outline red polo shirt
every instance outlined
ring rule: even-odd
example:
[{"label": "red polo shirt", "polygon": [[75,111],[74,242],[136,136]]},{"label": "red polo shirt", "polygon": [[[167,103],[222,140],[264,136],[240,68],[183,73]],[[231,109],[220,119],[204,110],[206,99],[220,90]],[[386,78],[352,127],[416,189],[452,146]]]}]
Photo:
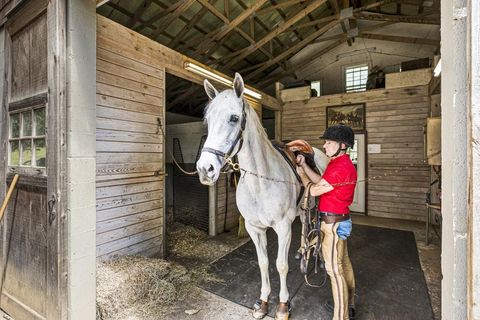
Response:
[{"label": "red polo shirt", "polygon": [[353,202],[354,194],[357,178],[357,172],[348,154],[344,154],[330,161],[322,177],[325,180],[334,187],[334,189],[321,195],[319,199],[318,209],[322,212],[327,212],[339,214],[349,213],[349,205]]}]

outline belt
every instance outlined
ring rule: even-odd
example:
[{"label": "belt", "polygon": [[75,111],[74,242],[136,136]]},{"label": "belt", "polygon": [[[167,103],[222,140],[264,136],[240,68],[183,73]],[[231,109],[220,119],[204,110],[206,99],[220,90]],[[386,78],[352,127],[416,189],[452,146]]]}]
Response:
[{"label": "belt", "polygon": [[320,214],[321,220],[328,224],[344,221],[350,219],[350,213],[342,214],[338,214],[326,212],[320,212]]}]

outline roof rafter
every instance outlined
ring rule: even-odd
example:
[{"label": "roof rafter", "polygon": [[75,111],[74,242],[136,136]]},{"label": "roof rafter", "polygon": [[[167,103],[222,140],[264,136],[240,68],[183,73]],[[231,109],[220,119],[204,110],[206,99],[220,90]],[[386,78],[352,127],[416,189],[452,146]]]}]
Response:
[{"label": "roof rafter", "polygon": [[165,29],[169,27],[172,22],[186,11],[195,1],[196,0],[183,0],[179,6],[171,13],[159,20],[158,20],[157,24],[158,26],[156,30],[152,33],[151,37],[152,39],[156,39]]},{"label": "roof rafter", "polygon": [[225,65],[226,68],[229,68],[266,44],[266,43],[274,38],[290,27],[292,25],[297,22],[303,18],[308,14],[324,4],[328,0],[319,0],[313,2],[303,9],[299,10],[295,15],[286,21],[282,23],[276,28],[271,32],[262,38],[262,39],[246,48],[242,49],[242,53],[237,56]]},{"label": "roof rafter", "polygon": [[133,17],[131,17],[129,21],[126,25],[126,27],[131,28],[136,24],[141,17],[151,4],[153,0],[146,0],[138,6],[134,13]]},{"label": "roof rafter", "polygon": [[287,50],[277,56],[273,59],[267,62],[253,72],[244,78],[247,80],[252,78],[272,65],[280,62],[289,58],[291,55],[296,53],[302,49],[306,46],[312,41],[331,29],[333,27],[339,23],[339,21],[335,20],[323,26],[323,27],[311,34],[306,37],[301,41],[297,43],[293,46]]},{"label": "roof rafter", "polygon": [[383,21],[393,22],[410,23],[425,24],[440,25],[440,18],[432,18],[424,17],[424,15],[429,15],[424,13],[423,15],[411,16],[395,15],[381,14],[366,12],[361,12],[353,14],[358,19],[362,20]]},{"label": "roof rafter", "polygon": [[248,18],[260,8],[264,3],[269,0],[259,0],[254,3],[251,7],[244,11],[234,19],[227,24],[220,28],[220,31],[216,32],[214,36],[203,42],[197,50],[196,53],[204,52],[212,42],[217,41],[225,37],[229,32],[233,30],[244,21]]},{"label": "roof rafter", "polygon": [[[196,0],[199,2],[203,5],[213,14],[222,21],[227,24],[231,22],[216,8],[205,0]],[[255,40],[253,39],[246,33],[242,30],[238,28],[234,28],[242,37],[252,44],[254,44]],[[268,50],[262,48],[261,50],[266,56],[270,58],[272,57],[271,53],[267,51]]]}]

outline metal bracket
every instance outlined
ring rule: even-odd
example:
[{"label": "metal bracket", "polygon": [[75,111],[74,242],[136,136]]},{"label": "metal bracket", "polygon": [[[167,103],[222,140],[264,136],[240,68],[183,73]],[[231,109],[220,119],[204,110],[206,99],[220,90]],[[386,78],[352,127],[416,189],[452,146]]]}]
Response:
[{"label": "metal bracket", "polygon": [[57,201],[55,195],[52,195],[50,200],[47,203],[48,215],[48,219],[49,225],[52,225],[53,222],[56,218],[56,213],[54,209],[55,205]]}]

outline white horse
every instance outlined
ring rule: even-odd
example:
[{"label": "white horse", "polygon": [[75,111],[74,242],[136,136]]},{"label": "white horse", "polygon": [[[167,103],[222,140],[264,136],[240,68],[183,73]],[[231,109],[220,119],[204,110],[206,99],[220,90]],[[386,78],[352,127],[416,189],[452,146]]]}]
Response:
[{"label": "white horse", "polygon": [[[204,86],[210,101],[205,113],[205,120],[208,125],[208,136],[197,164],[197,169],[201,184],[212,185],[217,181],[221,170],[229,159],[236,154],[242,173],[236,192],[236,201],[238,209],[245,220],[246,229],[255,245],[262,280],[260,299],[255,303],[253,316],[258,319],[263,318],[268,312],[268,299],[271,289],[268,270],[267,242],[266,231],[271,226],[278,235],[278,250],[276,264],[280,277],[280,285],[279,302],[276,313],[276,319],[289,319],[289,294],[286,283],[288,268],[288,255],[291,239],[291,224],[300,211],[296,203],[301,187],[292,169],[279,152],[275,150],[268,138],[256,113],[243,98],[244,86],[242,77],[236,73],[232,88],[219,93],[208,80],[204,80]],[[315,153],[315,162],[322,173],[328,162],[328,157],[316,148]]]}]

